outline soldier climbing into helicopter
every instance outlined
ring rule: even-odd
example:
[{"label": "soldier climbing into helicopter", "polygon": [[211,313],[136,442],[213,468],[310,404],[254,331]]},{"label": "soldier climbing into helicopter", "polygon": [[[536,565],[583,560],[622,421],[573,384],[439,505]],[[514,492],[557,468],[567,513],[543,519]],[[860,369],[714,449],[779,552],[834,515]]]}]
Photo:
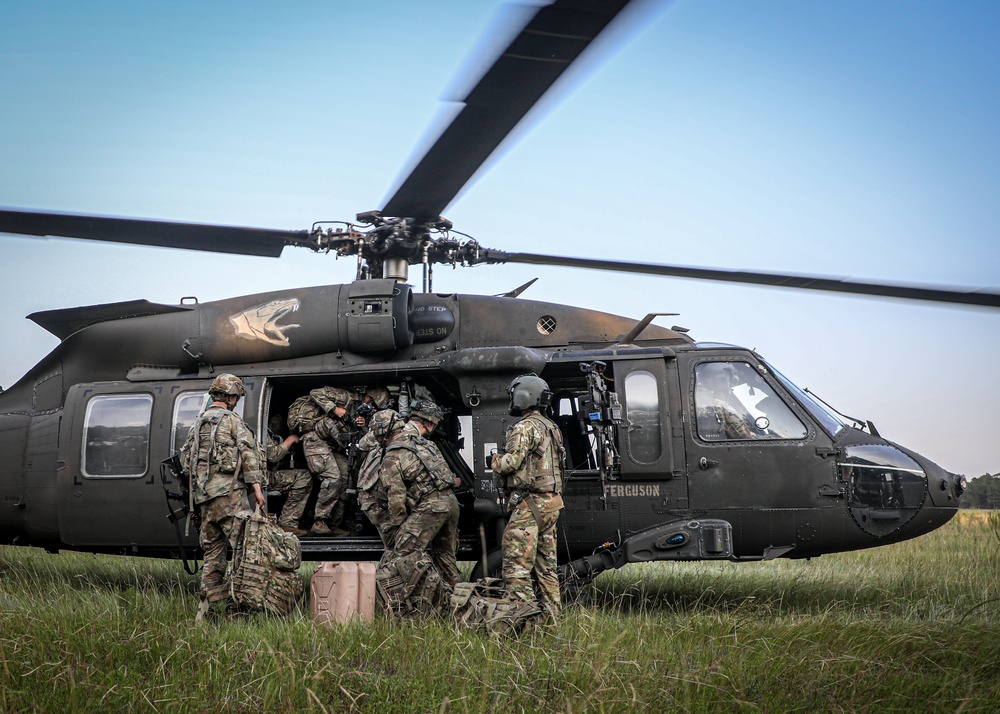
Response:
[{"label": "soldier climbing into helicopter", "polygon": [[[388,559],[391,555],[399,527],[406,518],[406,488],[395,471],[382,473],[381,467],[383,459],[390,444],[409,424],[392,408],[378,411],[371,419],[368,431],[358,446],[366,455],[358,473],[357,485],[359,506],[370,522],[376,527],[384,547],[383,560]],[[389,495],[392,491],[397,506],[395,514],[390,511]],[[410,433],[418,434],[415,426],[409,426]]]},{"label": "soldier climbing into helicopter", "polygon": [[295,400],[289,408],[288,423],[290,429],[301,436],[301,444],[307,465],[317,482],[318,490],[311,531],[312,535],[339,536],[352,535],[351,531],[341,527],[346,509],[345,494],[349,486],[353,451],[366,422],[366,414],[381,403],[387,405],[391,396],[385,387],[368,387],[363,394],[330,385],[311,390],[309,394]]},{"label": "soldier climbing into helicopter", "polygon": [[510,516],[502,538],[503,574],[508,597],[532,603],[536,601],[533,580],[537,585],[542,605],[550,617],[557,617],[561,606],[557,565],[557,524],[563,505],[562,493],[565,455],[562,434],[558,427],[544,412],[550,403],[552,395],[547,383],[534,373],[515,378],[508,387],[511,415],[522,418],[507,430],[504,453],[493,454],[490,464],[501,491],[507,495],[507,506]]},{"label": "soldier climbing into helicopter", "polygon": [[301,519],[304,514],[312,486],[312,475],[308,469],[296,468],[280,468],[289,456],[290,450],[301,440],[297,434],[291,434],[283,439],[279,436],[281,429],[281,416],[276,414],[271,417],[268,430],[268,442],[266,454],[268,472],[267,490],[283,494],[286,498],[277,518],[277,525],[284,530],[299,536],[305,535],[309,532],[300,528]]},{"label": "soldier climbing into helicopter", "polygon": [[251,431],[234,410],[239,401],[246,393],[244,384],[237,376],[226,373],[217,376],[209,389],[210,404],[197,418],[181,451],[181,463],[191,482],[194,503],[198,505],[201,521],[199,540],[204,560],[199,593],[199,604],[196,622],[203,622],[211,613],[213,604],[226,599],[227,548],[235,548],[239,529],[238,518],[250,515],[246,488],[252,487],[254,501],[259,508],[266,509],[266,499],[261,485],[267,482],[260,459],[262,449]]}]

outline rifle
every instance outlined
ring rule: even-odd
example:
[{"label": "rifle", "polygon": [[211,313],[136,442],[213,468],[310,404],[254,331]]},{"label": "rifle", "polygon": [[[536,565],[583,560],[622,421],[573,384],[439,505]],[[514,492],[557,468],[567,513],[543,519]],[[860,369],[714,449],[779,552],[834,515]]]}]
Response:
[{"label": "rifle", "polygon": [[[180,521],[189,516],[188,527],[193,524],[196,528],[200,528],[200,512],[196,506],[192,509],[190,498],[191,491],[190,482],[181,465],[179,456],[175,454],[160,463],[160,476],[166,499],[168,508],[167,518],[174,526],[178,541],[180,553],[185,571],[191,576],[199,572],[195,558],[188,558],[182,534],[180,528]],[[179,487],[179,491],[171,491],[169,487],[169,480],[171,476]]]}]

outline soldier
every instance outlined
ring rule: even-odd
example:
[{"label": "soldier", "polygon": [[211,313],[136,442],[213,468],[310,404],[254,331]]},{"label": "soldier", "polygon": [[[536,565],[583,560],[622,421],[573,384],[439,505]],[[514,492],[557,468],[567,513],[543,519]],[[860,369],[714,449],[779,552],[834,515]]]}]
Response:
[{"label": "soldier", "polygon": [[[361,401],[360,394],[343,389],[328,386],[312,390],[307,401],[297,400],[290,409],[289,423],[304,423],[301,433],[301,442],[308,468],[318,482],[319,490],[314,512],[314,521],[311,533],[315,535],[340,536],[351,535],[350,531],[339,527],[344,515],[343,496],[348,486],[349,475],[345,441],[350,438],[350,426],[345,422],[350,406]],[[303,404],[300,411],[309,407],[318,408],[314,418],[306,420],[291,412]]]},{"label": "soldier", "polygon": [[[419,436],[415,426],[407,424],[394,409],[385,409],[374,414],[369,424],[369,430],[359,443],[358,448],[367,454],[358,473],[358,498],[360,507],[370,521],[377,529],[384,545],[383,561],[390,556],[398,530],[406,515],[405,495],[406,491],[396,473],[397,483],[386,484],[380,476],[381,463],[390,442],[408,426],[415,436]],[[394,516],[389,510],[389,493],[392,489],[396,502],[402,506]]]},{"label": "soldier", "polygon": [[507,594],[511,597],[528,602],[536,602],[532,581],[532,576],[537,583],[542,605],[553,618],[559,614],[560,594],[557,570],[557,522],[564,503],[561,496],[564,474],[564,452],[561,433],[555,423],[543,414],[552,397],[546,382],[536,375],[530,374],[515,378],[508,387],[510,398],[510,415],[523,417],[507,430],[504,453],[493,454],[490,464],[501,490],[508,494],[509,520],[502,537],[503,571]]},{"label": "soldier", "polygon": [[[457,562],[459,507],[454,491],[455,477],[437,447],[427,439],[444,416],[442,409],[430,400],[421,399],[412,403],[408,427],[395,433],[386,450],[378,476],[387,487],[388,510],[392,518],[405,517],[396,535],[392,557],[404,557],[418,551],[430,549],[430,555],[440,571],[441,578],[453,588],[459,577]],[[403,486],[406,490],[405,494],[400,491]]]},{"label": "soldier", "polygon": [[698,366],[695,396],[696,400],[699,436],[707,440],[730,440],[755,438],[756,434],[751,426],[752,420],[746,408],[737,398],[731,389],[739,382],[735,369],[731,364],[721,363],[706,363]]},{"label": "soldier", "polygon": [[275,433],[279,428],[280,417],[272,417],[272,425],[268,432],[269,441],[266,458],[269,467],[267,487],[269,491],[275,491],[286,495],[286,500],[277,519],[278,526],[284,530],[299,536],[305,535],[309,532],[298,526],[305,510],[312,486],[312,475],[308,469],[276,469],[286,457],[292,446],[300,441],[300,436],[292,434],[282,440]]},{"label": "soldier", "polygon": [[235,547],[239,531],[238,516],[248,516],[247,487],[251,485],[257,506],[263,509],[267,506],[262,486],[266,478],[259,460],[261,448],[252,432],[233,411],[239,400],[246,393],[243,382],[233,374],[219,374],[208,389],[211,403],[197,418],[181,451],[182,463],[191,480],[194,502],[199,506],[201,525],[199,538],[204,558],[196,622],[202,622],[210,612],[213,603],[226,599],[224,582],[227,566],[227,547]]},{"label": "soldier", "polygon": [[[378,400],[388,404],[390,398],[389,390],[384,387],[371,387],[362,394],[339,388],[326,386],[311,390],[307,403],[319,408],[316,415],[302,432],[302,450],[306,458],[306,464],[320,484],[313,516],[312,535],[353,536],[351,531],[341,527],[345,509],[344,495],[350,484],[350,464],[348,454],[354,440],[361,437],[358,433],[364,426],[364,416],[358,413],[360,405]],[[290,409],[289,424],[293,420]],[[291,409],[297,408],[294,402]]]}]

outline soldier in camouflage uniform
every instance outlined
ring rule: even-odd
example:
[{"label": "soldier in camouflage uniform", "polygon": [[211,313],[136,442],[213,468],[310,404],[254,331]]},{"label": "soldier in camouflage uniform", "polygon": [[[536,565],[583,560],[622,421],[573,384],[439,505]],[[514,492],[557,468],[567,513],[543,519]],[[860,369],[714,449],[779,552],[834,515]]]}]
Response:
[{"label": "soldier in camouflage uniform", "polygon": [[706,440],[728,440],[751,439],[757,437],[752,426],[752,418],[744,405],[737,399],[732,390],[738,379],[734,367],[724,363],[707,363],[699,365],[695,392],[699,435]]},{"label": "soldier in camouflage uniform", "polygon": [[[349,473],[344,439],[348,438],[351,430],[346,421],[349,408],[361,399],[359,394],[344,389],[327,386],[312,390],[309,394],[310,402],[319,408],[320,412],[316,420],[301,432],[301,443],[308,468],[318,482],[319,489],[314,512],[314,524],[311,532],[316,535],[349,535],[349,531],[339,528],[344,514],[343,496],[348,486]],[[289,424],[296,422],[290,409]]]},{"label": "soldier in camouflage uniform", "polygon": [[350,531],[339,527],[345,511],[343,496],[349,485],[350,476],[347,454],[351,444],[364,430],[364,418],[359,414],[361,404],[388,405],[391,395],[386,387],[369,387],[364,395],[345,389],[327,386],[312,390],[308,395],[295,400],[289,408],[288,423],[290,430],[300,435],[306,463],[318,484],[318,491],[312,533],[318,535],[351,535]]},{"label": "soldier in camouflage uniform", "polygon": [[252,487],[256,505],[263,509],[267,506],[262,486],[266,479],[260,461],[261,447],[250,430],[233,410],[241,397],[245,396],[245,387],[239,378],[231,374],[220,374],[209,388],[211,404],[198,416],[181,451],[182,465],[190,477],[194,503],[198,505],[201,519],[199,543],[204,553],[197,621],[201,622],[208,615],[213,603],[226,599],[224,580],[227,568],[227,547],[235,547],[239,529],[238,516],[248,516],[247,487]]},{"label": "soldier in camouflage uniform", "polygon": [[564,452],[561,433],[556,424],[543,414],[552,396],[547,384],[535,374],[517,377],[507,389],[511,399],[510,414],[523,417],[506,432],[505,453],[494,454],[490,464],[500,489],[508,495],[509,520],[502,538],[503,574],[508,596],[528,602],[536,601],[531,577],[537,582],[543,608],[554,618],[560,610],[560,594],[557,567],[557,523],[563,504],[561,493],[564,475]]},{"label": "soldier in camouflage uniform", "polygon": [[308,469],[277,468],[287,456],[292,446],[300,441],[300,436],[293,434],[282,440],[269,429],[268,436],[269,441],[266,458],[269,467],[267,489],[287,495],[286,500],[277,519],[277,525],[284,530],[299,536],[305,535],[309,532],[298,527],[305,510],[312,486],[312,475]]},{"label": "soldier in camouflage uniform", "polygon": [[[358,473],[358,499],[360,507],[370,521],[377,529],[384,545],[383,561],[390,557],[398,530],[406,516],[405,487],[398,479],[398,474],[384,474],[398,480],[392,484],[384,482],[380,475],[382,461],[389,444],[396,434],[408,428],[414,436],[420,436],[415,426],[404,421],[394,409],[384,409],[374,414],[368,426],[368,431],[358,444],[358,448],[367,454]],[[389,512],[389,493],[391,489],[396,496],[396,502],[402,505],[395,516]]]},{"label": "soldier in camouflage uniform", "polygon": [[389,514],[393,518],[405,517],[397,532],[391,558],[402,558],[418,551],[428,550],[444,581],[452,588],[457,583],[459,575],[457,560],[459,507],[454,491],[455,477],[435,444],[427,439],[443,417],[442,408],[427,400],[418,400],[412,404],[407,427],[395,433],[386,448],[379,475],[386,487]]}]

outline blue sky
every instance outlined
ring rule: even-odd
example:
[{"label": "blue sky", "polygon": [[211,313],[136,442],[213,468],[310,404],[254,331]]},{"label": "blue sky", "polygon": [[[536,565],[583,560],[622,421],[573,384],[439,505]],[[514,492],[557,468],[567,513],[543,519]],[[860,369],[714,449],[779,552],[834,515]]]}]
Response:
[{"label": "blue sky", "polygon": [[[508,250],[1000,289],[1000,74],[1000,5],[990,2],[801,2],[682,0],[648,8],[561,87],[444,214],[486,246]],[[53,2],[0,4],[0,206],[280,228],[307,228],[314,220],[345,220],[382,204],[448,107],[443,101],[484,51],[484,36],[507,13],[499,3]],[[539,276],[525,297],[575,304],[639,318],[649,312],[680,312],[658,322],[689,327],[694,338],[754,347],[781,370],[848,414],[872,420],[884,435],[968,476],[1000,471],[996,416],[1000,403],[1000,312],[532,266],[435,270],[437,291],[499,293]],[[280,260],[6,236],[0,238],[3,342],[0,385],[9,386],[56,345],[56,339],[23,317],[34,311],[141,298],[170,304],[191,295],[203,301],[287,287],[349,282],[353,263],[289,248]],[[233,280],[214,282],[209,276],[232,267]]]}]

